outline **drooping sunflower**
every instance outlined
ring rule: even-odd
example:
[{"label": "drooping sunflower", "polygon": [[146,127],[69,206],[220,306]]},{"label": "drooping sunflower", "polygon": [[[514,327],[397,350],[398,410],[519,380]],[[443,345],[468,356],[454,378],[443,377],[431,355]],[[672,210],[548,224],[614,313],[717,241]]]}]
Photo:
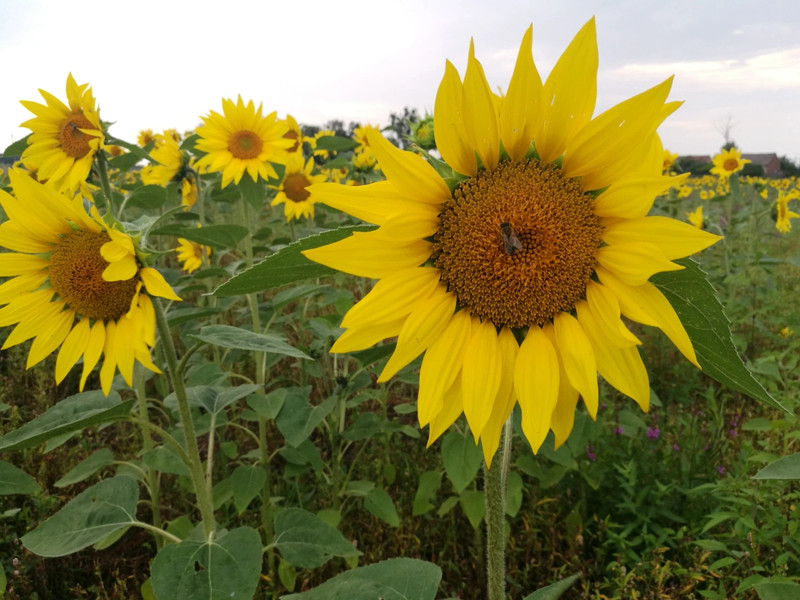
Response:
[{"label": "drooping sunflower", "polygon": [[800,218],[800,214],[790,210],[788,204],[795,196],[792,194],[786,194],[780,190],[776,199],[776,228],[779,233],[789,233],[792,228],[791,219],[796,218]]},{"label": "drooping sunflower", "polygon": [[87,378],[104,353],[100,376],[102,390],[108,395],[117,368],[130,386],[135,360],[154,372],[159,372],[149,356],[155,337],[155,312],[149,295],[180,300],[156,269],[141,266],[136,256],[136,248],[130,236],[105,224],[94,209],[91,217],[84,210],[81,197],[71,199],[13,169],[9,174],[14,195],[0,191],[0,204],[10,220],[0,224],[0,245],[11,251],[0,253],[0,277],[9,277],[0,288],[0,326],[17,325],[3,344],[4,349],[34,338],[26,361],[29,369],[59,348],[55,370],[56,382],[60,382],[82,356],[84,364],[79,388],[84,387]]},{"label": "drooping sunflower", "polygon": [[727,150],[723,150],[718,154],[713,157],[712,161],[714,165],[710,172],[721,177],[726,178],[733,174],[742,170],[746,164],[752,161],[741,158],[741,151],[734,147]]},{"label": "drooping sunflower", "polygon": [[20,125],[32,131],[21,157],[22,161],[36,171],[40,181],[45,181],[61,192],[74,193],[88,177],[94,156],[103,146],[104,137],[94,97],[88,84],[78,85],[70,73],[66,83],[67,105],[45,90],[38,90],[47,104],[21,100],[22,105],[36,116]]},{"label": "drooping sunflower", "polygon": [[278,188],[278,192],[270,205],[275,206],[284,203],[284,213],[286,220],[305,218],[313,218],[315,198],[307,188],[312,184],[325,182],[328,177],[324,174],[312,174],[315,164],[312,157],[306,162],[300,152],[290,157],[286,164],[286,170],[282,182]]},{"label": "drooping sunflower", "polygon": [[291,154],[299,152],[302,153],[303,145],[303,137],[301,128],[293,116],[288,114],[285,121],[288,127],[288,131],[284,133],[283,137],[292,141],[293,142],[291,146],[287,148],[287,152]]},{"label": "drooping sunflower", "polygon": [[293,141],[282,136],[289,130],[285,121],[278,121],[276,111],[263,117],[261,104],[256,108],[251,100],[245,105],[240,95],[236,103],[229,99],[222,99],[223,115],[211,110],[207,117],[201,117],[203,125],[197,128],[196,132],[199,137],[195,148],[207,153],[197,163],[198,168],[207,168],[211,172],[222,172],[222,188],[232,182],[238,184],[246,171],[255,182],[260,177],[264,179],[279,177],[271,163],[283,163],[286,159],[286,149],[293,145]]},{"label": "drooping sunflower", "polygon": [[171,135],[164,133],[154,135],[154,146],[149,155],[160,164],[148,164],[141,169],[141,179],[144,184],[166,186],[177,174],[184,162],[184,156],[178,141]]},{"label": "drooping sunflower", "polygon": [[693,225],[698,228],[703,229],[705,221],[703,215],[703,206],[699,205],[695,211],[690,212],[686,214],[688,221]]},{"label": "drooping sunflower", "polygon": [[388,181],[355,187],[321,184],[311,189],[319,201],[380,227],[304,253],[310,259],[347,273],[380,280],[345,316],[341,325],[345,330],[330,351],[350,353],[397,335],[397,346],[378,379],[384,382],[424,352],[418,395],[418,416],[433,442],[463,412],[476,441],[480,439],[487,464],[495,453],[503,424],[517,402],[521,407],[523,431],[535,452],[552,429],[558,446],[569,436],[579,396],[593,418],[598,410],[597,373],[647,411],[650,395],[648,374],[636,346],[640,343],[619,317],[661,328],[688,360],[699,366],[690,340],[674,309],[649,278],[656,273],[683,268],[672,261],[705,249],[720,238],[677,220],[648,214],[656,195],[670,188],[679,179],[662,175],[663,151],[656,129],[680,104],[666,101],[672,78],[594,117],[598,59],[594,19],[580,30],[543,84],[531,55],[532,28],[525,33],[507,92],[501,99],[493,94],[471,44],[464,81],[448,61],[434,106],[435,137],[443,160],[454,172],[447,180],[419,155],[397,149],[376,132],[368,140]]},{"label": "drooping sunflower", "polygon": [[181,264],[184,271],[191,274],[202,266],[204,260],[211,256],[211,249],[207,246],[202,245],[183,238],[178,238],[178,247],[174,249],[179,253],[177,257]]}]

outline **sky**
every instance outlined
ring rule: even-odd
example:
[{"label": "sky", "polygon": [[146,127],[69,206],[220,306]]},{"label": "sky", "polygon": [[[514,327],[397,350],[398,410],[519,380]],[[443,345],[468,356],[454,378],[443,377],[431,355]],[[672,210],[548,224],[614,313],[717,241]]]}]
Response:
[{"label": "sky", "polygon": [[670,99],[686,102],[659,129],[665,147],[681,154],[715,154],[725,141],[720,131],[728,124],[732,139],[745,153],[774,152],[800,160],[800,3],[796,0],[675,0],[534,0],[524,1],[482,0],[343,0],[221,1],[143,0],[116,2],[101,0],[1,0],[0,5],[0,54],[3,58],[0,91],[0,149],[29,133],[18,125],[32,116],[18,100],[40,100],[39,87],[64,100],[67,74],[72,72],[78,83],[91,83],[103,121],[112,121],[111,134],[133,143],[142,128],[192,130],[211,109],[221,113],[221,99],[237,97],[262,103],[265,113],[291,114],[302,124],[321,125],[330,118],[386,126],[391,112],[402,113],[404,105],[430,112],[448,58],[463,76],[471,37],[492,88],[506,90],[524,30],[533,22],[533,55],[540,74],[546,75],[582,24],[596,16],[599,52],[597,113],[675,74]]}]

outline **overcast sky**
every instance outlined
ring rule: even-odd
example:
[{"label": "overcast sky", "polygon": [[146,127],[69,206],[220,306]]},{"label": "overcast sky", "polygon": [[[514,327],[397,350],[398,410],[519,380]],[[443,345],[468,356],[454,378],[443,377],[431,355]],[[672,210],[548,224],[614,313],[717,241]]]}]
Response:
[{"label": "overcast sky", "polygon": [[66,75],[71,71],[79,83],[90,82],[104,120],[114,122],[110,133],[134,143],[139,129],[194,128],[209,110],[221,111],[221,98],[238,96],[263,103],[265,112],[291,113],[300,123],[319,124],[331,119],[387,125],[389,114],[409,106],[431,111],[446,59],[450,59],[463,75],[470,35],[473,39],[491,86],[506,89],[523,31],[532,21],[534,59],[541,74],[546,74],[577,31],[594,14],[597,19],[599,54],[598,112],[675,74],[671,99],[686,102],[659,130],[666,147],[682,154],[714,154],[724,141],[715,124],[731,119],[733,140],[746,152],[772,152],[800,159],[800,1],[610,0],[507,1],[497,0],[410,0],[390,2],[371,0],[154,1],[116,2],[105,0],[0,0],[0,55],[3,59],[0,89],[0,149],[29,132],[17,125],[31,117],[18,100],[40,100],[39,87],[64,100]]}]

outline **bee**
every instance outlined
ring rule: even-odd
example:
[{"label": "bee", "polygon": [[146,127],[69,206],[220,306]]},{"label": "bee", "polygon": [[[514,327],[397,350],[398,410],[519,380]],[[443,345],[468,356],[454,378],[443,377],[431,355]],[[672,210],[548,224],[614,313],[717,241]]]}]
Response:
[{"label": "bee", "polygon": [[503,222],[500,226],[501,236],[503,240],[503,244],[505,253],[512,257],[517,250],[523,250],[523,244],[517,236],[511,224],[507,222]]}]

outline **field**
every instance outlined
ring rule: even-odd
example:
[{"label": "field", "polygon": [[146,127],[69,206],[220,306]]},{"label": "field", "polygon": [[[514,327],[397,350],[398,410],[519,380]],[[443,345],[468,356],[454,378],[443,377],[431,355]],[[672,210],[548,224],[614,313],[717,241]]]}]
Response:
[{"label": "field", "polygon": [[[385,206],[398,199],[386,186],[412,151],[426,158],[453,190],[466,181],[436,157],[432,119],[408,111],[382,133],[408,153],[391,147],[375,128],[332,122],[319,129],[273,118],[238,147],[243,152],[270,144],[277,160],[238,172],[215,165],[213,118],[196,131],[143,135],[136,145],[105,135],[103,149],[93,147],[86,176],[57,190],[34,181],[45,178],[22,159],[1,178],[5,216],[0,243],[28,262],[0,262],[0,323],[7,348],[0,355],[0,565],[0,589],[10,599],[316,598],[479,599],[499,571],[491,550],[500,530],[502,578],[509,599],[791,598],[800,575],[797,444],[800,313],[796,300],[800,244],[789,202],[800,196],[797,179],[730,174],[681,177],[676,163],[648,215],[688,222],[723,239],[707,249],[651,275],[685,326],[702,370],[685,358],[685,348],[637,318],[623,320],[638,344],[649,378],[648,412],[600,377],[596,419],[580,401],[565,440],[535,428],[518,402],[475,442],[467,419],[477,419],[466,398],[450,420],[418,416],[417,393],[430,384],[422,360],[383,329],[387,316],[356,327],[376,281],[389,278],[365,260],[362,276],[347,275],[307,258],[300,252],[374,231],[378,209],[365,204],[352,217],[331,207],[339,190]],[[496,233],[498,255],[512,257],[534,242],[505,222]],[[96,265],[99,294],[75,308],[89,290],[64,265]],[[88,145],[89,121],[61,133]],[[71,225],[33,209],[55,201]],[[229,101],[231,114],[263,117],[259,109]],[[559,337],[560,366],[575,385],[565,345]],[[411,286],[383,310],[397,310],[418,291]],[[104,342],[93,341],[96,323],[105,323]],[[21,155],[29,143],[22,140],[4,154]],[[541,163],[529,150],[524,167]],[[53,251],[40,249],[47,235]]]}]

